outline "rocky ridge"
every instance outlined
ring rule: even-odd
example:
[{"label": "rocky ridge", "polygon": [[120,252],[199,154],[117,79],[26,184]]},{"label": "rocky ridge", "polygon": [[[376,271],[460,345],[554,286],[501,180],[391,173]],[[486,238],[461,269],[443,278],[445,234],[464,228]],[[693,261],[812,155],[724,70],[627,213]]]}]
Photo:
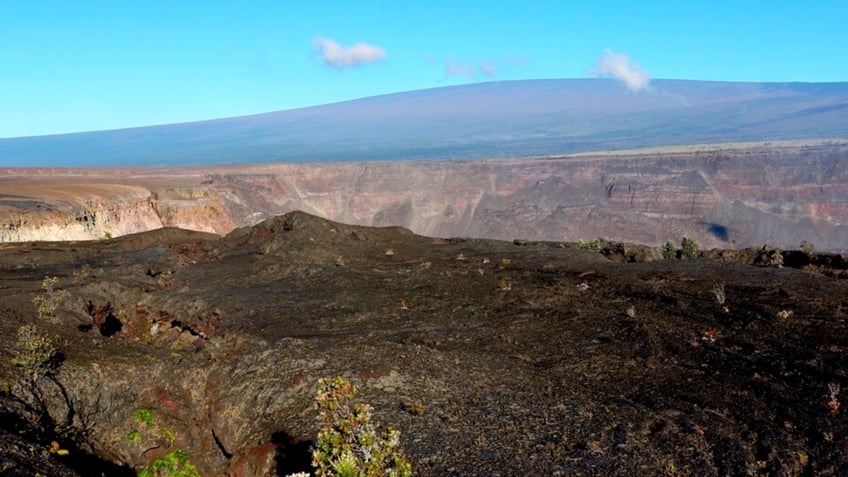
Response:
[{"label": "rocky ridge", "polygon": [[[148,409],[177,436],[173,445],[186,450],[204,475],[285,475],[308,464],[308,447],[317,432],[312,399],[318,377],[343,374],[358,384],[379,420],[397,427],[417,475],[657,475],[668,471],[718,476],[751,472],[833,474],[848,471],[844,410],[839,407],[838,385],[845,385],[846,316],[845,257],[770,250],[706,251],[696,260],[660,260],[657,248],[603,241],[600,254],[560,242],[511,242],[429,238],[401,228],[373,228],[345,225],[297,212],[231,231],[226,237],[169,229],[92,242],[6,244],[0,248],[0,271],[5,302],[0,323],[0,375],[7,386],[0,396],[2,423],[0,464],[23,476],[27,468],[57,469],[55,475],[86,475],[94,468],[126,476],[163,452],[164,444],[141,450],[126,438],[136,409]],[[20,371],[12,363],[18,326],[35,322],[61,350],[63,359],[52,378],[40,382],[47,427],[30,424],[40,406],[20,383]],[[57,277],[57,318],[38,317],[31,298],[44,294],[43,277]],[[70,456],[49,453],[52,439]]]}]

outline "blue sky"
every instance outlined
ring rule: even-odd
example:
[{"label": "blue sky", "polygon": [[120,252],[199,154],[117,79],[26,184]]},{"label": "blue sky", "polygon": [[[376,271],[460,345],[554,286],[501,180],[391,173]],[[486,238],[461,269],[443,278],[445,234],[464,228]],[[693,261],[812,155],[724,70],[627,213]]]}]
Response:
[{"label": "blue sky", "polygon": [[394,92],[486,81],[540,78],[581,78],[609,74],[631,79],[663,78],[738,81],[848,81],[848,1],[715,1],[707,2],[635,1],[362,1],[175,1],[65,1],[6,2],[0,12],[0,138],[131,127],[234,116],[308,106]]}]

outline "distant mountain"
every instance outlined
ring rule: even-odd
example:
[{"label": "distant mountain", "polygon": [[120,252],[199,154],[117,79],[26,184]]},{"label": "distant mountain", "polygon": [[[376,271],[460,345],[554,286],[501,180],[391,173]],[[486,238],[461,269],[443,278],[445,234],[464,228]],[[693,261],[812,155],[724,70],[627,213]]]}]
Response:
[{"label": "distant mountain", "polygon": [[650,90],[635,94],[613,79],[559,79],[491,82],[398,93],[314,107],[208,121],[106,131],[0,140],[0,166],[166,166],[287,162],[322,162],[387,160],[460,159],[533,156],[693,143],[848,137],[848,83],[756,83],[653,80]]}]

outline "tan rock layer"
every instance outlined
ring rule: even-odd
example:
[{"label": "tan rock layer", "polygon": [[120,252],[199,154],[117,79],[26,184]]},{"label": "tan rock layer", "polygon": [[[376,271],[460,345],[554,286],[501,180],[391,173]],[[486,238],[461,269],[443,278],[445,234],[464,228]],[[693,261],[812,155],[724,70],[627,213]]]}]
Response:
[{"label": "tan rock layer", "polygon": [[48,170],[9,169],[0,183],[0,241],[98,239],[169,226],[225,234],[231,230],[297,209],[345,223],[382,226],[399,225],[424,235],[572,241],[597,237],[657,245],[689,235],[705,247],[742,247],[767,243],[783,247],[797,247],[804,239],[822,249],[839,250],[848,247],[848,146],[836,144],[813,147],[757,147],[682,153],[590,156],[434,163],[406,162],[312,164],[283,164],[184,169]]}]

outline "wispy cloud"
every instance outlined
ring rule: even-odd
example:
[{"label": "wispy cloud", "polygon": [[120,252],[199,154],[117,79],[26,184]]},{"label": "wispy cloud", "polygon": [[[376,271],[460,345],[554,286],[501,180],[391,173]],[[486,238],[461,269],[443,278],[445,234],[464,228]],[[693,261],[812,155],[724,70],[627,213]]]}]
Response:
[{"label": "wispy cloud", "polygon": [[596,71],[599,75],[612,77],[624,82],[628,89],[636,93],[649,87],[651,76],[638,64],[630,61],[629,57],[624,54],[616,53],[606,48],[597,63]]},{"label": "wispy cloud", "polygon": [[486,59],[475,63],[454,59],[447,59],[442,61],[435,57],[431,56],[422,57],[431,64],[436,64],[443,63],[445,74],[451,77],[461,77],[473,79],[479,75],[485,76],[491,79],[495,79],[501,66],[508,65],[512,66],[525,64],[530,61],[526,57],[506,55],[502,57],[494,59]]},{"label": "wispy cloud", "polygon": [[482,73],[491,78],[495,78],[497,69],[497,65],[491,61],[483,61],[479,63],[479,68]]},{"label": "wispy cloud", "polygon": [[313,47],[320,52],[325,63],[336,68],[343,68],[354,67],[364,63],[369,63],[384,60],[387,56],[385,50],[381,48],[367,43],[359,42],[349,46],[344,46],[330,38],[320,37],[316,37],[313,42]]},{"label": "wispy cloud", "polygon": [[447,60],[445,63],[445,72],[447,76],[457,76],[472,79],[476,76],[476,69],[471,65],[464,62],[453,60]]}]

